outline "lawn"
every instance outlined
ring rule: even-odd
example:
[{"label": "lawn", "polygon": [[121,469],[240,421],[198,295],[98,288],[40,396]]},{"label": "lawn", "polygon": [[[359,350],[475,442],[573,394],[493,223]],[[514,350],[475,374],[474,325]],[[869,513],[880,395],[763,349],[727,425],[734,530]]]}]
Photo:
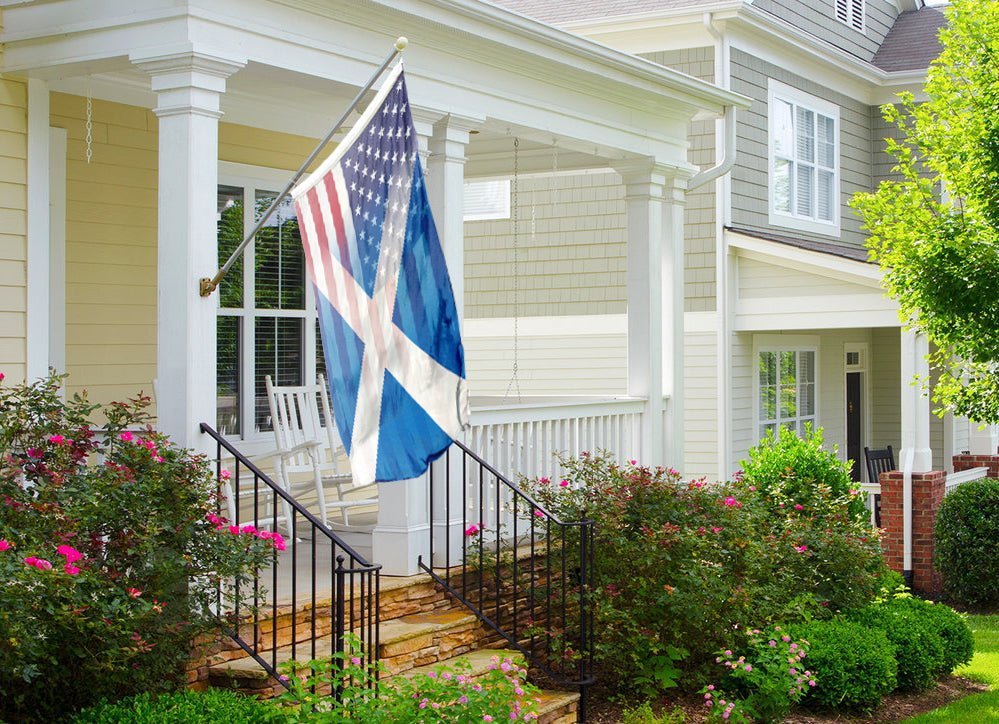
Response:
[{"label": "lawn", "polygon": [[976,652],[970,664],[955,671],[956,675],[963,676],[989,685],[991,690],[987,692],[966,697],[936,710],[905,720],[911,724],[925,724],[945,722],[976,722],[999,721],[999,614],[969,616],[969,622],[974,632]]}]

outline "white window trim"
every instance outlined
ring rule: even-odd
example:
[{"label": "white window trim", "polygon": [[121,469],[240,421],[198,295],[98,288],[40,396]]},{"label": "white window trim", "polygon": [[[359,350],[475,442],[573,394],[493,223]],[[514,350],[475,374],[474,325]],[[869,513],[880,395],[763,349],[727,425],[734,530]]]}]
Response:
[{"label": "white window trim", "polygon": [[758,363],[760,353],[789,351],[814,353],[815,369],[814,429],[820,428],[821,412],[821,378],[820,337],[816,335],[753,335],[753,350],[751,363],[753,392],[753,430],[751,438],[756,445],[760,440],[760,428],[762,424],[760,417],[760,389]]},{"label": "white window trim", "polygon": [[466,179],[464,185],[465,203],[464,208],[469,209],[468,196],[470,188],[478,184],[503,184],[505,188],[500,204],[496,207],[479,212],[471,212],[466,210],[463,215],[463,221],[507,220],[511,218],[511,182],[509,178],[478,178],[474,179]]},{"label": "white window trim", "polygon": [[[870,345],[866,342],[846,342],[843,347],[843,355],[842,359],[844,364],[843,383],[843,417],[842,421],[844,438],[842,447],[839,452],[841,459],[846,460],[848,455],[846,437],[847,426],[846,413],[846,388],[847,373],[862,373],[861,402],[862,406],[861,433],[861,448],[869,446],[870,434],[872,427],[872,368],[870,358]],[[850,352],[859,352],[861,361],[860,365],[852,366],[846,364],[846,355]],[[861,480],[866,481],[867,473],[865,462],[862,458],[859,462],[861,469]],[[863,454],[861,449],[861,459]]]},{"label": "white window trim", "polygon": [[[838,105],[811,95],[771,78],[768,82],[768,218],[769,225],[831,236],[838,236],[840,232],[841,207],[840,172],[840,160],[842,153],[840,125],[840,110]],[[775,133],[773,107],[777,98],[802,106],[833,119],[835,126],[835,161],[833,171],[833,186],[834,190],[832,208],[833,218],[830,222],[799,216],[795,214],[776,210],[775,205],[776,197],[774,183],[776,178],[775,157]]]},{"label": "white window trim", "polygon": [[[253,456],[273,449],[275,444],[273,432],[252,430],[252,417],[255,401],[255,371],[251,356],[244,354],[240,360],[242,387],[240,394],[241,418],[244,422],[245,435],[230,434],[231,439],[245,443],[244,453]],[[292,177],[294,171],[260,167],[232,162],[219,161],[218,185],[238,187],[250,190],[254,195],[257,190],[280,192]],[[316,325],[317,315],[313,285],[306,278],[304,314],[297,310],[268,310],[267,316],[304,318],[304,344],[303,355],[305,367],[303,372],[305,383],[316,378]],[[252,203],[245,207],[244,228],[251,228],[254,221]],[[248,312],[244,309],[226,309],[224,316],[246,317]],[[244,302],[254,294],[253,286],[244,281]],[[243,265],[244,273],[253,263],[249,255],[250,263]],[[245,326],[243,341],[246,350],[247,339]],[[223,316],[219,307],[216,315]],[[252,245],[246,253],[251,254]]]}]

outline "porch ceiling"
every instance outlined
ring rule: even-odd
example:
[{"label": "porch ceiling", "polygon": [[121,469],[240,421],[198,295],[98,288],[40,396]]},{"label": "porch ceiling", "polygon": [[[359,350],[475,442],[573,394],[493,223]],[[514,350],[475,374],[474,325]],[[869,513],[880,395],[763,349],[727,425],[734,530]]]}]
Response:
[{"label": "porch ceiling", "polygon": [[686,168],[686,124],[692,116],[720,113],[726,104],[745,105],[740,96],[477,0],[324,0],[227,0],[175,2],[171,0],[110,0],[98,4],[85,0],[0,1],[4,14],[2,71],[45,79],[57,90],[83,94],[89,83],[93,96],[150,107],[155,104],[148,77],[129,62],[130,57],[194,51],[247,64],[229,79],[222,105],[227,121],[310,136],[319,136],[392,45],[396,35],[407,35],[411,43],[405,55],[411,92],[421,107],[484,120],[474,146],[481,147],[482,158],[469,169],[469,176],[503,172],[503,141],[514,135],[523,139],[525,170],[549,168],[550,152],[541,149],[555,142],[563,153],[561,168],[598,166],[639,155]]}]

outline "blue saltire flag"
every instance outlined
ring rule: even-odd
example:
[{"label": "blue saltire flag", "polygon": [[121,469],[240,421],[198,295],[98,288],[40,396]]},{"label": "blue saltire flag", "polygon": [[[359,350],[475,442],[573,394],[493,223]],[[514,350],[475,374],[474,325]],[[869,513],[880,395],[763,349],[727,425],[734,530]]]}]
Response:
[{"label": "blue saltire flag", "polygon": [[428,200],[401,63],[393,69],[373,101],[329,158],[293,192],[308,267],[314,284],[335,420],[348,454],[356,484],[416,478],[443,452],[468,424],[469,412],[463,349],[451,284]]}]

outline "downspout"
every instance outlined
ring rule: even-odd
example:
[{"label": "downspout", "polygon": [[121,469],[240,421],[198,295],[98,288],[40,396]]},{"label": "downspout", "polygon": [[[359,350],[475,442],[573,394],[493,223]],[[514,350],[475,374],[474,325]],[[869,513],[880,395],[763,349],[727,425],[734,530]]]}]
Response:
[{"label": "downspout", "polygon": [[[722,121],[715,124],[716,154],[720,149],[721,159],[715,166],[698,173],[688,182],[688,190],[698,187],[710,181],[715,181],[715,220],[716,344],[716,389],[718,397],[716,405],[718,458],[717,479],[726,479],[732,472],[731,452],[732,430],[730,364],[730,279],[727,248],[724,229],[729,220],[730,180],[725,175],[733,168],[736,157],[736,106],[727,106]],[[725,90],[730,88],[729,48],[727,41],[716,26],[712,13],[703,13],[704,27],[714,40],[714,83]]]}]

